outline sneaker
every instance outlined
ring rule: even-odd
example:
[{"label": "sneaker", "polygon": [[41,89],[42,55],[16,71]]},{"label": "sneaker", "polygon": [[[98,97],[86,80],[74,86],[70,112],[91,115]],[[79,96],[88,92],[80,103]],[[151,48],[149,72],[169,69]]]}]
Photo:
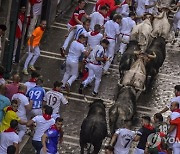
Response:
[{"label": "sneaker", "polygon": [[28,75],[29,74],[27,70],[28,69],[23,69],[23,71],[22,71],[24,75]]},{"label": "sneaker", "polygon": [[60,49],[60,53],[62,57],[65,57],[65,52],[64,48],[61,47]]},{"label": "sneaker", "polygon": [[95,97],[99,94],[93,91],[92,93],[93,97]]},{"label": "sneaker", "polygon": [[79,94],[82,94],[83,92],[84,86],[85,85],[81,84],[79,90]]},{"label": "sneaker", "polygon": [[36,71],[36,68],[32,65],[29,66],[29,67],[32,71]]},{"label": "sneaker", "polygon": [[110,73],[111,72],[105,71],[103,71],[103,75],[109,75]]},{"label": "sneaker", "polygon": [[70,86],[68,82],[65,84],[65,88],[68,94],[69,92],[70,94]]}]

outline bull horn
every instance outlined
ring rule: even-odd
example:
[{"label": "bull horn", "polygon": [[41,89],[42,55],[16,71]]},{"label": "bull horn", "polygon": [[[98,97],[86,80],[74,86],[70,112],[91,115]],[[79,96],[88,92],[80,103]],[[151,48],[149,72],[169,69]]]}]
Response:
[{"label": "bull horn", "polygon": [[148,54],[148,58],[153,59],[157,58],[156,57],[156,55],[154,51],[153,54],[154,55]]},{"label": "bull horn", "polygon": [[134,51],[134,53],[135,55],[139,55],[141,53],[140,49],[139,51]]}]

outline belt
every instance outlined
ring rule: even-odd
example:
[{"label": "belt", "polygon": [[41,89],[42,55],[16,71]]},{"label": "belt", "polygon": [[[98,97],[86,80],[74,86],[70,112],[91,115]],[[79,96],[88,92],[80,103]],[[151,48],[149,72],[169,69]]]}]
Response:
[{"label": "belt", "polygon": [[98,63],[89,62],[92,64],[97,65],[102,65],[100,64],[96,64]]},{"label": "belt", "polygon": [[110,37],[106,37],[106,39],[110,39],[115,40],[115,39]]},{"label": "belt", "polygon": [[120,33],[122,35],[129,36],[131,35]]}]

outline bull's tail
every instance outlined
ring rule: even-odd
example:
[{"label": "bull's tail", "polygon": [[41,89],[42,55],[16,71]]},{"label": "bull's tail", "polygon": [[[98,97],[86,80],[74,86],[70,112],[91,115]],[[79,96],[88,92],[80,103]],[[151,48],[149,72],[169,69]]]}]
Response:
[{"label": "bull's tail", "polygon": [[88,148],[87,149],[87,154],[90,154],[90,152],[92,144],[92,139],[93,133],[95,130],[95,124],[94,122],[90,130],[90,137],[89,144],[90,144]]}]

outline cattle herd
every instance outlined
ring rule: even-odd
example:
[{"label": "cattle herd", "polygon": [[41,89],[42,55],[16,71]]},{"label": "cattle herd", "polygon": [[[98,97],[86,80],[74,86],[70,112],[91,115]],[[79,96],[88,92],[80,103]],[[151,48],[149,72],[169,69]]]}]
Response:
[{"label": "cattle herd", "polygon": [[[151,87],[152,83],[159,71],[159,69],[163,64],[166,57],[166,47],[167,39],[169,35],[171,27],[168,18],[170,12],[173,13],[177,12],[170,8],[172,1],[168,0],[163,0],[162,3],[165,7],[158,8],[162,11],[158,16],[153,16],[150,14],[145,14],[143,22],[137,25],[133,28],[130,41],[125,52],[122,56],[119,65],[119,69],[120,79],[115,90],[115,96],[114,98],[115,102],[109,110],[109,123],[110,133],[113,134],[116,129],[123,127],[125,121],[131,121],[135,113],[136,109],[136,103],[142,91],[148,91]],[[87,143],[93,144],[94,148],[94,153],[97,154],[100,150],[103,139],[107,136],[107,132],[106,115],[105,107],[102,100],[95,100],[91,105],[87,116],[84,120],[81,127],[80,138],[81,154],[84,154],[84,149]]]}]

